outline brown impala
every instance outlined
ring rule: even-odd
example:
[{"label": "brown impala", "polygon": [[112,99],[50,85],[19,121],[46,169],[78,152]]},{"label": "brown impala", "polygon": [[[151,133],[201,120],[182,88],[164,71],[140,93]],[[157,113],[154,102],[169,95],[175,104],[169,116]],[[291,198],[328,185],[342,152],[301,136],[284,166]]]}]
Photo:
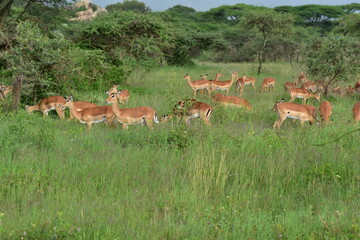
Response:
[{"label": "brown impala", "polygon": [[238,76],[236,72],[232,71],[231,72],[231,80],[225,81],[215,81],[215,80],[210,82],[211,84],[211,92],[215,91],[216,90],[222,90],[227,92],[227,94],[228,94],[231,87],[236,77]]},{"label": "brown impala", "polygon": [[73,117],[74,117],[81,123],[85,123],[87,127],[87,129],[89,132],[93,123],[97,123],[106,122],[109,127],[114,127],[114,122],[115,116],[110,106],[99,106],[88,108],[86,108],[80,111],[77,110],[77,108],[74,103],[73,100],[72,96],[68,97],[66,97],[66,98],[62,104],[64,107],[69,107],[71,113]]},{"label": "brown impala", "polygon": [[320,116],[321,114],[322,122],[323,122],[327,124],[331,123],[330,122],[330,118],[332,114],[332,107],[329,101],[324,101],[322,102],[321,103],[321,104],[319,108]]},{"label": "brown impala", "polygon": [[356,102],[353,108],[353,115],[355,123],[358,123],[356,122],[360,121],[360,102],[357,103]]},{"label": "brown impala", "polygon": [[[116,94],[117,97],[119,101],[119,103],[123,104],[127,103],[128,100],[130,96],[130,94],[128,90],[120,90],[119,91],[121,91],[120,94]],[[113,87],[109,89],[109,90],[105,93],[109,95],[113,93],[114,93],[114,94],[118,92],[118,85],[117,87],[117,85],[113,85]]]},{"label": "brown impala", "polygon": [[197,91],[200,90],[206,89],[208,93],[209,97],[210,97],[211,90],[211,86],[209,80],[205,79],[195,80],[196,81],[191,81],[190,75],[188,74],[182,79],[187,79],[188,81],[189,86],[193,89],[194,93],[194,97],[196,97]]},{"label": "brown impala", "polygon": [[[74,107],[76,110],[77,111],[81,111],[87,108],[99,107],[95,104],[90,102],[84,101],[75,101],[77,102],[73,102]],[[74,119],[75,118],[72,113],[72,111],[70,111],[70,119]],[[62,111],[63,110],[67,107],[69,106],[62,105],[63,107]]]},{"label": "brown impala", "polygon": [[243,94],[244,86],[246,85],[250,85],[250,83],[253,87],[255,91],[256,89],[255,85],[256,79],[257,78],[247,76],[246,77],[244,73],[243,76],[236,81],[236,91],[240,92],[240,94]]},{"label": "brown impala", "polygon": [[65,115],[61,106],[65,101],[65,98],[61,96],[52,96],[41,100],[38,104],[31,106],[26,106],[26,110],[28,113],[32,113],[34,111],[38,110],[42,111],[44,117],[48,116],[48,112],[55,109],[60,119],[65,119]]},{"label": "brown impala", "polygon": [[288,92],[291,98],[289,102],[293,102],[295,99],[295,98],[299,98],[303,99],[302,102],[304,104],[306,104],[306,100],[309,98],[316,98],[320,103],[320,94],[315,94],[311,93],[307,90],[302,88],[293,88],[288,91]]},{"label": "brown impala", "polygon": [[268,77],[264,78],[261,90],[261,92],[266,91],[264,90],[274,89],[276,81],[276,79],[271,77]]},{"label": "brown impala", "polygon": [[316,120],[316,108],[313,106],[309,105],[305,105],[294,103],[288,102],[284,102],[284,99],[281,100],[277,102],[276,102],[274,108],[273,106],[273,110],[277,112],[279,117],[279,119],[274,123],[273,127],[275,128],[279,128],[286,118],[299,119],[301,123],[301,126],[303,126],[305,121],[309,121],[312,125]]},{"label": "brown impala", "polygon": [[4,100],[7,95],[13,90],[13,86],[7,86],[0,84],[0,100]]},{"label": "brown impala", "polygon": [[252,110],[252,107],[249,102],[245,99],[240,97],[232,96],[225,96],[219,93],[217,93],[212,97],[212,101],[221,104],[219,105],[230,106],[240,107],[238,108],[244,107],[248,110]]},{"label": "brown impala", "polygon": [[108,104],[112,104],[111,108],[117,118],[117,121],[123,125],[123,129],[128,129],[128,125],[138,124],[142,124],[146,125],[150,128],[152,129],[153,127],[153,122],[158,123],[159,123],[155,110],[149,107],[144,107],[126,108],[120,109],[118,106],[117,94],[120,94],[120,92],[116,93],[111,93],[104,103]]}]

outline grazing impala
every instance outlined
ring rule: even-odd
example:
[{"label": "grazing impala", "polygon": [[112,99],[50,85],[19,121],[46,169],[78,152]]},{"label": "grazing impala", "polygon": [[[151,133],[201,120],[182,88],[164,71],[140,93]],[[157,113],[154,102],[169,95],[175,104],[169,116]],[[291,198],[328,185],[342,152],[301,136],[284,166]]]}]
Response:
[{"label": "grazing impala", "polygon": [[353,115],[355,123],[359,122],[360,120],[360,102],[357,103],[356,102],[353,108]]},{"label": "grazing impala", "polygon": [[195,80],[196,81],[191,81],[190,75],[188,74],[182,79],[187,79],[188,81],[189,86],[193,89],[194,93],[194,97],[196,97],[197,91],[200,90],[206,89],[208,93],[209,97],[210,97],[211,90],[211,86],[209,80],[205,79]]},{"label": "grazing impala", "polygon": [[120,92],[116,93],[111,93],[104,103],[108,104],[112,104],[112,110],[117,118],[117,121],[122,124],[123,128],[124,129],[128,129],[128,125],[138,124],[142,124],[146,125],[150,128],[152,129],[153,127],[153,122],[159,123],[155,110],[149,107],[144,107],[126,108],[120,109],[118,106],[117,94],[120,94]]},{"label": "grazing impala", "polygon": [[288,118],[299,119],[302,127],[304,125],[305,121],[309,121],[311,125],[312,123],[316,122],[316,108],[313,106],[294,103],[288,102],[284,102],[284,99],[281,100],[277,102],[276,102],[274,108],[273,106],[273,110],[277,112],[279,119],[274,123],[273,127],[275,128],[279,128],[286,118]]},{"label": "grazing impala", "polygon": [[211,92],[215,91],[216,90],[222,90],[227,92],[227,96],[228,94],[230,89],[236,77],[238,76],[236,72],[232,71],[231,72],[231,80],[225,81],[215,81],[215,80],[210,82],[211,84]]},{"label": "grazing impala", "polygon": [[323,101],[320,106],[319,109],[322,120],[322,122],[326,123],[327,124],[331,123],[330,122],[330,118],[332,113],[332,107],[329,101]]},{"label": "grazing impala", "polygon": [[286,82],[284,85],[284,87],[285,91],[289,91],[289,89],[296,88],[296,82],[293,77],[294,82]]},{"label": "grazing impala", "polygon": [[184,99],[180,101],[174,106],[173,113],[172,113],[163,117],[162,119],[165,123],[166,122],[170,120],[175,116],[180,117],[184,117],[185,122],[190,125],[190,120],[194,118],[199,118],[203,119],[204,123],[208,125],[210,125],[210,119],[212,114],[213,108],[208,104],[203,102],[199,102],[194,99]]},{"label": "grazing impala", "polygon": [[303,83],[301,87],[301,88],[305,89],[314,93],[318,90],[318,89],[317,85],[318,86],[315,82],[311,81],[306,81],[308,82]]},{"label": "grazing impala", "polygon": [[219,105],[230,106],[240,107],[238,108],[244,107],[248,110],[252,110],[252,107],[249,102],[245,99],[240,97],[232,96],[225,96],[219,93],[217,93],[212,97],[212,101],[221,104]]},{"label": "grazing impala", "polygon": [[[75,101],[77,102],[73,102],[74,107],[78,112],[83,110],[87,108],[99,107],[95,104],[90,102],[84,101]],[[72,113],[72,111],[70,111],[70,119],[74,119],[75,118]],[[67,107],[69,106],[63,106],[64,109],[61,110],[63,110]]]},{"label": "grazing impala", "polygon": [[304,104],[306,104],[306,100],[309,98],[316,98],[320,103],[320,94],[314,94],[309,92],[308,90],[300,88],[293,88],[288,91],[291,98],[289,102],[292,102],[296,99],[294,98],[299,98],[303,99],[302,102]]},{"label": "grazing impala", "polygon": [[13,90],[13,86],[7,86],[0,84],[0,100],[4,100],[7,95]]},{"label": "grazing impala", "polygon": [[90,131],[91,127],[93,123],[97,123],[106,122],[109,127],[114,127],[114,122],[115,116],[110,106],[99,106],[88,108],[86,108],[80,111],[77,110],[77,108],[74,103],[73,100],[72,96],[68,97],[67,97],[61,105],[65,107],[69,107],[71,114],[81,123],[85,123],[87,128],[87,131]]},{"label": "grazing impala", "polygon": [[64,119],[65,117],[65,115],[61,106],[59,106],[65,102],[65,98],[64,98],[61,96],[52,96],[41,100],[38,104],[31,106],[26,106],[26,110],[28,113],[32,113],[34,111],[39,110],[43,112],[43,117],[44,117],[48,116],[48,112],[55,109],[60,119]]},{"label": "grazing impala", "polygon": [[271,77],[268,77],[264,78],[261,90],[261,92],[266,91],[264,90],[274,89],[276,81],[276,79]]},{"label": "grazing impala", "polygon": [[236,91],[239,92],[241,93],[239,94],[243,94],[244,86],[247,85],[251,84],[253,87],[255,91],[256,89],[255,85],[256,79],[257,78],[247,76],[246,77],[244,73],[243,76],[237,80],[236,85]]},{"label": "grazing impala", "polygon": [[[118,94],[116,95],[119,101],[119,103],[124,104],[126,104],[130,96],[130,94],[128,90],[120,90],[119,91],[121,91],[120,94]],[[109,89],[106,93],[106,94],[110,95],[112,93],[118,93],[118,85],[117,87],[117,85],[113,85],[113,87]]]}]

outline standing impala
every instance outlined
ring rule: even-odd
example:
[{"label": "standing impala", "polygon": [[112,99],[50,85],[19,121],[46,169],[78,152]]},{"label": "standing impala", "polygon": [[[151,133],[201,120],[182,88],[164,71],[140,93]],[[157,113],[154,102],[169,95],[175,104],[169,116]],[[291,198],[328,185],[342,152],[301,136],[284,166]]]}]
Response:
[{"label": "standing impala", "polygon": [[201,118],[204,122],[205,124],[210,125],[210,119],[212,114],[213,108],[208,104],[203,102],[199,102],[194,99],[184,99],[180,101],[174,106],[173,113],[172,113],[163,117],[163,121],[166,122],[170,120],[175,116],[179,117],[184,117],[185,122],[190,125],[190,120],[194,118]]},{"label": "standing impala", "polygon": [[284,85],[285,92],[286,91],[288,91],[293,88],[296,88],[296,83],[294,82],[286,82]]},{"label": "standing impala", "polygon": [[188,74],[182,79],[187,79],[188,81],[189,86],[193,89],[194,93],[194,97],[196,97],[197,91],[200,90],[206,89],[208,93],[209,97],[210,97],[211,90],[211,86],[209,80],[205,79],[195,80],[196,81],[191,81],[190,75]]},{"label": "standing impala", "polygon": [[315,94],[311,93],[307,90],[302,88],[293,88],[288,91],[288,92],[291,98],[289,102],[293,102],[296,98],[304,99],[302,101],[303,104],[306,104],[306,100],[309,98],[316,98],[320,103],[320,94]]},{"label": "standing impala", "polygon": [[322,122],[323,122],[327,124],[331,123],[330,122],[330,118],[332,114],[332,107],[329,101],[324,101],[322,102],[321,103],[321,104],[319,108],[320,116],[321,114]]},{"label": "standing impala", "polygon": [[[87,108],[99,107],[95,104],[90,102],[84,101],[75,101],[77,102],[73,102],[74,107],[78,112],[83,110]],[[72,113],[72,111],[70,111],[70,119],[74,119],[75,118]],[[63,112],[65,108],[69,106],[63,106],[63,110],[62,108]]]},{"label": "standing impala", "polygon": [[253,87],[255,91],[256,89],[255,85],[256,79],[257,78],[247,76],[246,77],[244,73],[243,76],[236,81],[236,91],[239,91],[241,95],[242,93],[243,95],[244,86],[246,85],[250,85],[250,83]]},{"label": "standing impala", "polygon": [[279,119],[274,123],[273,127],[276,128],[280,128],[280,127],[287,117],[288,118],[299,119],[302,127],[304,125],[305,121],[309,121],[311,125],[312,123],[316,122],[316,108],[313,106],[294,103],[288,102],[284,102],[284,99],[281,100],[277,102],[276,102],[274,108],[273,106],[273,110],[277,112]]},{"label": "standing impala", "polygon": [[356,102],[353,108],[353,115],[355,123],[359,122],[360,120],[360,102],[357,103]]},{"label": "standing impala", "polygon": [[[121,104],[126,104],[130,96],[130,94],[128,90],[119,90],[120,92],[120,94],[116,94],[116,95],[118,99]],[[113,87],[109,89],[110,90],[105,93],[109,95],[113,93],[114,93],[114,94],[118,92],[118,87],[117,85],[113,85]]]},{"label": "standing impala", "polygon": [[88,108],[86,108],[80,111],[78,111],[73,100],[72,96],[68,97],[66,97],[66,98],[62,104],[63,106],[68,107],[69,107],[71,114],[81,123],[85,123],[87,128],[87,131],[90,131],[91,127],[93,123],[97,123],[106,122],[109,127],[114,127],[114,121],[115,117],[111,107],[109,106],[99,106]]},{"label": "standing impala", "polygon": [[225,96],[219,93],[217,93],[212,97],[212,101],[221,104],[219,105],[230,106],[240,107],[238,108],[244,107],[248,110],[252,110],[252,107],[249,102],[245,99],[240,97],[232,96]]},{"label": "standing impala", "polygon": [[238,76],[236,72],[232,71],[231,72],[231,80],[225,81],[211,81],[211,92],[215,91],[216,90],[222,90],[227,92],[227,96],[228,94],[230,89],[236,77]]},{"label": "standing impala", "polygon": [[44,117],[48,116],[48,112],[55,109],[60,119],[65,119],[65,115],[61,106],[59,106],[65,102],[65,98],[64,98],[61,96],[50,96],[52,97],[45,98],[38,103],[38,104],[31,106],[26,106],[26,110],[28,113],[32,113],[34,111],[39,110],[43,112],[43,117]]},{"label": "standing impala", "polygon": [[261,90],[261,92],[266,91],[264,90],[274,89],[276,81],[276,79],[271,77],[268,77],[264,78]]},{"label": "standing impala", "polygon": [[120,109],[118,106],[118,100],[116,95],[121,93],[119,92],[117,93],[111,93],[104,103],[108,104],[112,104],[111,108],[117,118],[117,121],[123,125],[123,129],[128,129],[128,125],[139,124],[141,123],[148,126],[148,127],[152,129],[153,127],[153,122],[158,123],[159,123],[155,110],[149,107],[142,107],[128,108]]}]

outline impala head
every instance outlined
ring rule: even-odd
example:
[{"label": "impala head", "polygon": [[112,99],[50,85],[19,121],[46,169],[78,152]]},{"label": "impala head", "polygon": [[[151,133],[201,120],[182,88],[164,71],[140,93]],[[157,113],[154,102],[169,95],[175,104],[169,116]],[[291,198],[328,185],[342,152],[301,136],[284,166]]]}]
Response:
[{"label": "impala head", "polygon": [[201,79],[207,79],[208,75],[208,74],[204,75],[200,75]]},{"label": "impala head", "polygon": [[277,106],[284,102],[284,98],[276,102],[273,108],[274,111],[276,111]]},{"label": "impala head", "polygon": [[105,101],[106,104],[111,104],[115,102],[117,97],[117,95],[121,93],[121,91],[119,91],[115,93],[110,93],[109,96]]},{"label": "impala head", "polygon": [[188,73],[185,75],[186,76],[182,78],[185,79],[189,80],[190,79],[190,75]]},{"label": "impala head", "polygon": [[167,115],[163,115],[160,120],[160,122],[164,122],[165,123],[169,121],[173,118],[173,114],[169,114]]},{"label": "impala head", "polygon": [[212,100],[214,102],[216,102],[220,100],[223,96],[223,95],[219,93],[215,93],[217,94],[213,95]]},{"label": "impala head", "polygon": [[61,105],[62,109],[64,107],[69,107],[71,103],[72,101],[73,103],[73,97],[71,96],[66,96],[65,99],[65,103]]},{"label": "impala head", "polygon": [[117,85],[113,85],[113,87],[109,89],[106,93],[108,95],[110,95],[112,93],[116,93],[119,91],[117,90],[118,86]]}]

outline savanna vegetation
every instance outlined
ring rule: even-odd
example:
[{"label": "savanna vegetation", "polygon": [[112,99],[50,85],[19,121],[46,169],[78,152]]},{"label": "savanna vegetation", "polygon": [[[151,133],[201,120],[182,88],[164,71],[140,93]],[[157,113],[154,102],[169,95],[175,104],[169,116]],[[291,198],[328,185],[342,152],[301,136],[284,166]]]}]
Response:
[{"label": "savanna vegetation", "polygon": [[[82,7],[72,8],[69,2],[60,0],[5,0],[0,3],[0,80],[2,94],[12,85],[12,93],[0,95],[0,169],[0,239],[360,239],[360,179],[359,126],[354,123],[352,108],[359,99],[359,93],[334,94],[332,88],[354,85],[360,78],[359,4],[336,6],[307,5],[295,7],[285,6],[269,8],[239,4],[215,8],[201,13],[189,7],[177,5],[163,12],[153,12],[143,3],[131,0],[107,6],[107,13],[100,14],[90,21],[69,21],[77,12],[87,10]],[[153,131],[141,125],[129,126],[128,130],[108,128],[105,124],[95,124],[90,133],[77,121],[60,120],[53,111],[44,119],[38,111],[28,115],[24,105],[34,105],[45,97],[70,95],[76,100],[105,105],[106,91],[115,84],[131,93],[126,107],[148,106],[156,110],[158,116],[169,114],[180,99],[193,97],[193,92],[184,77],[187,73],[195,80],[206,74],[211,80],[219,70],[224,75],[219,80],[230,80],[232,71],[256,78],[256,89],[245,85],[242,96],[252,105],[253,110],[216,106],[206,94],[198,94],[196,99],[214,106],[210,126],[195,118],[189,126],[176,118],[166,123],[155,124]],[[321,81],[326,90],[321,93],[321,101],[326,100],[332,104],[332,123],[300,126],[298,120],[286,120],[280,129],[274,130],[272,125],[279,118],[273,110],[275,102],[283,98],[287,101],[291,98],[282,86],[297,76],[303,70],[311,81]],[[262,80],[266,77],[276,78],[275,88],[260,93]],[[229,96],[240,96],[233,84]],[[319,107],[320,103],[310,98],[307,103]],[[95,12],[97,5],[90,5]]]}]

